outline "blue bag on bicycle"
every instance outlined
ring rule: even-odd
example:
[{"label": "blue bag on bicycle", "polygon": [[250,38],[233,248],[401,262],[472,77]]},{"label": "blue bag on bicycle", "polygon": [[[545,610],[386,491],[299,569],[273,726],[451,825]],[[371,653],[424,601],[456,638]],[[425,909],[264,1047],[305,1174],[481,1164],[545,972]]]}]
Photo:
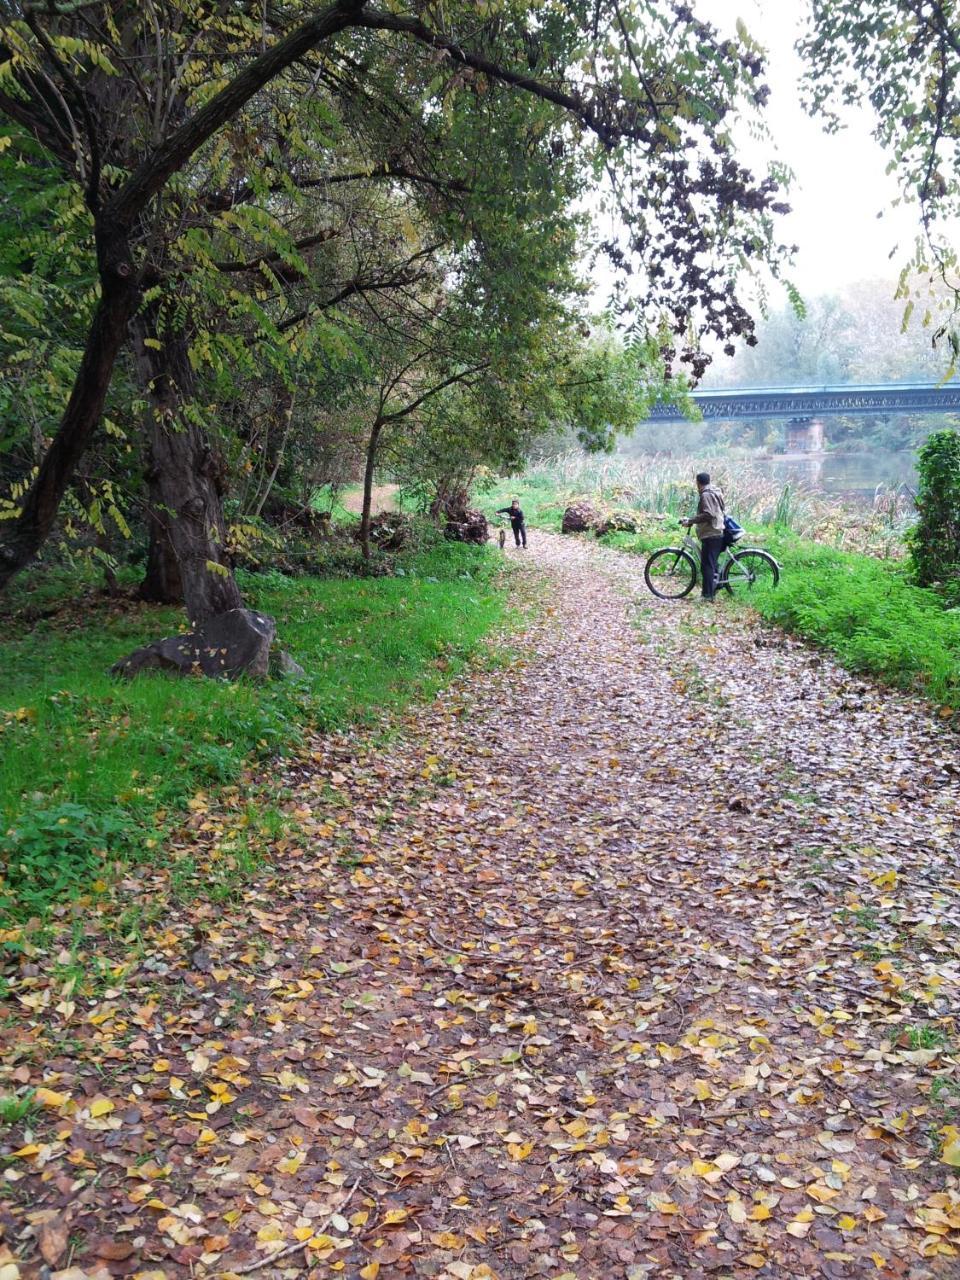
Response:
[{"label": "blue bag on bicycle", "polygon": [[722,543],[723,548],[728,548],[740,539],[744,533],[744,529],[730,515],[724,515],[724,529]]}]

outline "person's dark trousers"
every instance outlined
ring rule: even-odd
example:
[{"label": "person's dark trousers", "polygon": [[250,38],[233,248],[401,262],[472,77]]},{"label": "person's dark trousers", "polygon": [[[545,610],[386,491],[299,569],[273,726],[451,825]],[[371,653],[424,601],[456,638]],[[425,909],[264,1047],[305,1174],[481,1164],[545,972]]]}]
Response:
[{"label": "person's dark trousers", "polygon": [[715,596],[719,557],[722,547],[722,536],[705,538],[701,543],[701,556],[702,594],[704,599],[713,600]]},{"label": "person's dark trousers", "polygon": [[525,528],[525,523],[521,521],[522,522],[512,523],[512,529],[514,534],[516,547],[520,547],[522,538],[522,545],[525,549],[527,545],[526,531]]}]

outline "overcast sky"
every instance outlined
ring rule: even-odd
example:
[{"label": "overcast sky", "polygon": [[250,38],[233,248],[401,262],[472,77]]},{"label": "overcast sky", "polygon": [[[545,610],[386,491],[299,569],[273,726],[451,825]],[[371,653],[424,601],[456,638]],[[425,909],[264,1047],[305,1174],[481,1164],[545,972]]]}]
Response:
[{"label": "overcast sky", "polygon": [[[884,173],[888,158],[871,135],[872,109],[846,110],[847,127],[838,134],[829,136],[801,108],[799,86],[803,66],[792,48],[802,29],[807,0],[698,0],[697,11],[726,34],[734,35],[737,17],[742,19],[751,35],[768,50],[768,79],[772,92],[767,118],[772,137],[764,149],[791,166],[797,178],[787,198],[793,212],[783,220],[783,241],[797,244],[800,250],[792,276],[804,295],[826,292],[856,280],[880,277],[895,279],[917,233],[917,207],[890,208],[898,193],[895,181]],[[745,156],[754,148],[748,139],[741,139]],[[899,242],[900,250],[891,261],[889,255]]]}]

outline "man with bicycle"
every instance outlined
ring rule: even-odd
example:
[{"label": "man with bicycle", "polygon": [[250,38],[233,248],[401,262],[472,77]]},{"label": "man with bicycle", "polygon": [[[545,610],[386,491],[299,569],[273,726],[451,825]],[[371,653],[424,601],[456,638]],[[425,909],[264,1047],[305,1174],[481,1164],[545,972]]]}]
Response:
[{"label": "man with bicycle", "polygon": [[695,527],[700,543],[700,554],[702,589],[702,596],[705,601],[713,601],[715,597],[719,558],[723,543],[725,506],[723,492],[712,483],[709,473],[701,472],[695,476],[699,497],[697,512],[692,518],[680,522],[688,528]]}]

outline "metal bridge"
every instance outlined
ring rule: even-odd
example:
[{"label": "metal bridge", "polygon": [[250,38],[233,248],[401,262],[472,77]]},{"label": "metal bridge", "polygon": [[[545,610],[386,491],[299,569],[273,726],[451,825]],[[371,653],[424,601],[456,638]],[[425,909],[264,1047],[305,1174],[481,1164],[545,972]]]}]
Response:
[{"label": "metal bridge", "polygon": [[[819,419],[830,416],[872,415],[915,413],[926,414],[960,413],[960,380],[955,384],[893,384],[796,387],[741,388],[693,391],[691,397],[707,420],[768,419]],[[651,411],[649,422],[682,422],[688,419],[673,405],[660,404]]]}]

